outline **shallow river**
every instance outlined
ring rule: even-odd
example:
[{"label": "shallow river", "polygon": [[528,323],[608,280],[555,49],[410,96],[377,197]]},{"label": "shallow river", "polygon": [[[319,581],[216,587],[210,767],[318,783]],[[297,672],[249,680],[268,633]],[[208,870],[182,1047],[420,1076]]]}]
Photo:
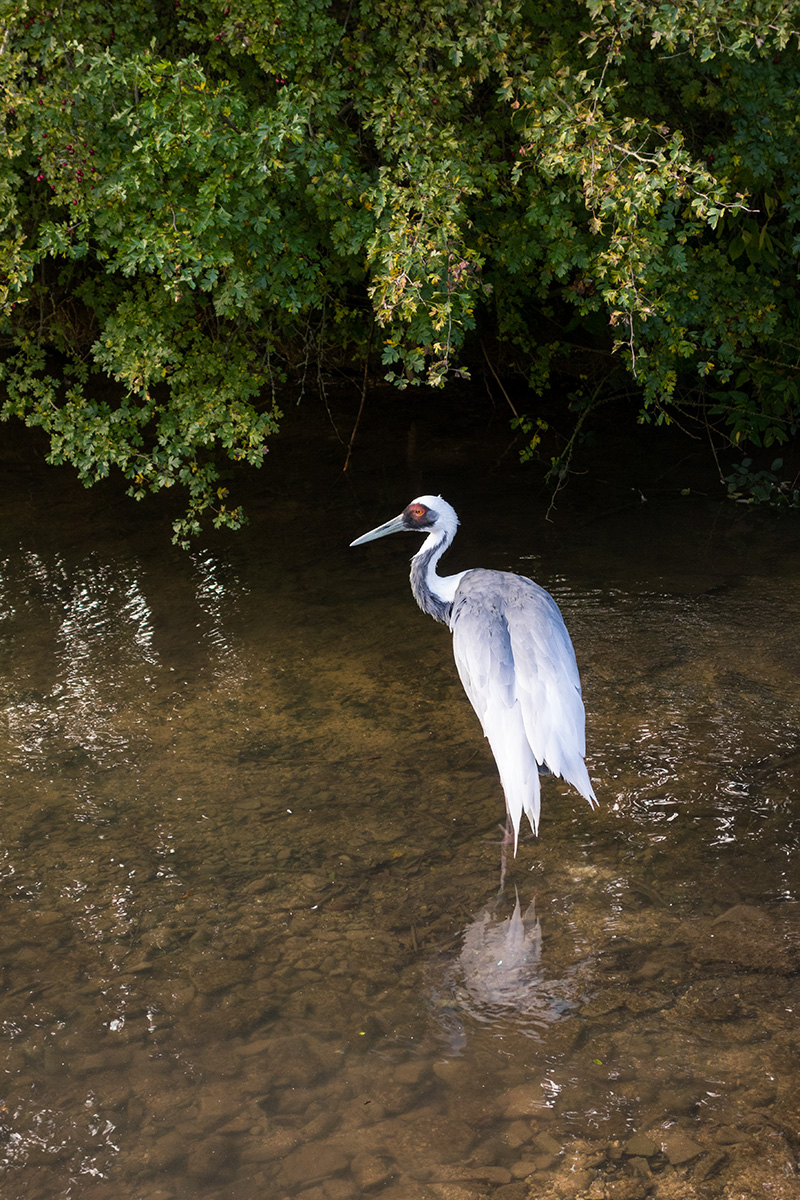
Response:
[{"label": "shallow river", "polygon": [[[170,546],[168,519],[10,453],[0,463],[0,643],[4,719],[0,733],[0,943],[2,1043],[0,1146],[3,1200],[355,1200],[478,1200],[799,1197],[800,1093],[800,799],[800,523],[702,498],[634,495],[618,481],[573,496],[550,523],[526,476],[489,444],[471,455],[444,431],[421,432],[372,473],[338,483],[339,449],[323,443],[315,466],[290,438],[251,489],[251,525],[238,536],[211,536],[188,555]],[[540,838],[523,840],[499,896],[502,795],[492,758],[454,671],[448,632],[417,611],[406,582],[412,537],[349,550],[349,540],[393,515],[417,492],[441,490],[459,510],[464,525],[445,567],[490,566],[532,575],[555,595],[571,631],[583,677],[596,812],[560,781],[544,780]]]}]

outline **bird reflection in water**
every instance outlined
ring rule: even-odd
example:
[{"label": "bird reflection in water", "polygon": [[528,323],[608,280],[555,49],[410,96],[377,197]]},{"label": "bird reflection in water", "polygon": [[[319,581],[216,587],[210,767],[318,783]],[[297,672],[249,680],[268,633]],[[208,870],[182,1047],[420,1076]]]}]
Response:
[{"label": "bird reflection in water", "polygon": [[498,920],[488,904],[466,928],[459,960],[466,990],[477,1003],[507,1005],[517,1008],[527,1000],[531,983],[540,982],[540,967],[542,938],[540,921],[535,914],[535,898],[522,916],[518,891],[515,906],[510,917]]},{"label": "bird reflection in water", "polygon": [[500,894],[481,909],[463,931],[461,948],[456,956],[445,956],[431,962],[427,974],[427,993],[430,1006],[440,1030],[444,1033],[450,1053],[457,1053],[466,1046],[468,1022],[492,1026],[495,1032],[514,1029],[528,1036],[539,1037],[546,1028],[571,1011],[580,1000],[575,965],[561,978],[550,978],[542,958],[542,930],[533,899],[524,912],[517,892],[513,910],[509,916],[499,916],[506,901]]}]

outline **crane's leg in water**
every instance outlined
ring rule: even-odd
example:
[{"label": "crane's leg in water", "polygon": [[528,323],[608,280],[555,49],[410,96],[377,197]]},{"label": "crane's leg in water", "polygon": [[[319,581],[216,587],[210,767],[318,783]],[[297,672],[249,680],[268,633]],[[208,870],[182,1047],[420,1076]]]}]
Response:
[{"label": "crane's leg in water", "polygon": [[514,840],[513,829],[510,816],[507,812],[505,824],[503,827],[503,837],[500,844],[501,848],[501,868],[499,892],[503,893],[507,869],[507,855],[509,847],[513,844]]}]

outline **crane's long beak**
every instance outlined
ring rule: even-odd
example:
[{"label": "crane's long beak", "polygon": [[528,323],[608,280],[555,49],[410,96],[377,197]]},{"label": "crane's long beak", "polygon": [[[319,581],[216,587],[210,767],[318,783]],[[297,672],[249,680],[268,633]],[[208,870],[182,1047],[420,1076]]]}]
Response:
[{"label": "crane's long beak", "polygon": [[350,543],[351,547],[359,545],[394,533],[407,531],[403,523],[403,513],[356,539]]}]

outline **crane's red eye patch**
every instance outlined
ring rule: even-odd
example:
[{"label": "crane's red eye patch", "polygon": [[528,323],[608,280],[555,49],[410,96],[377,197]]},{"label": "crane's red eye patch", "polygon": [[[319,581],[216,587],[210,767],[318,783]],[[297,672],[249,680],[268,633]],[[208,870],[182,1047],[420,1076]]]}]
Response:
[{"label": "crane's red eye patch", "polygon": [[402,515],[404,527],[409,530],[415,530],[424,531],[431,527],[435,518],[431,516],[431,511],[426,505],[419,503],[412,503],[407,506]]},{"label": "crane's red eye patch", "polygon": [[426,525],[430,510],[425,505],[419,504],[412,504],[406,507],[404,515],[411,524],[418,527]]}]

